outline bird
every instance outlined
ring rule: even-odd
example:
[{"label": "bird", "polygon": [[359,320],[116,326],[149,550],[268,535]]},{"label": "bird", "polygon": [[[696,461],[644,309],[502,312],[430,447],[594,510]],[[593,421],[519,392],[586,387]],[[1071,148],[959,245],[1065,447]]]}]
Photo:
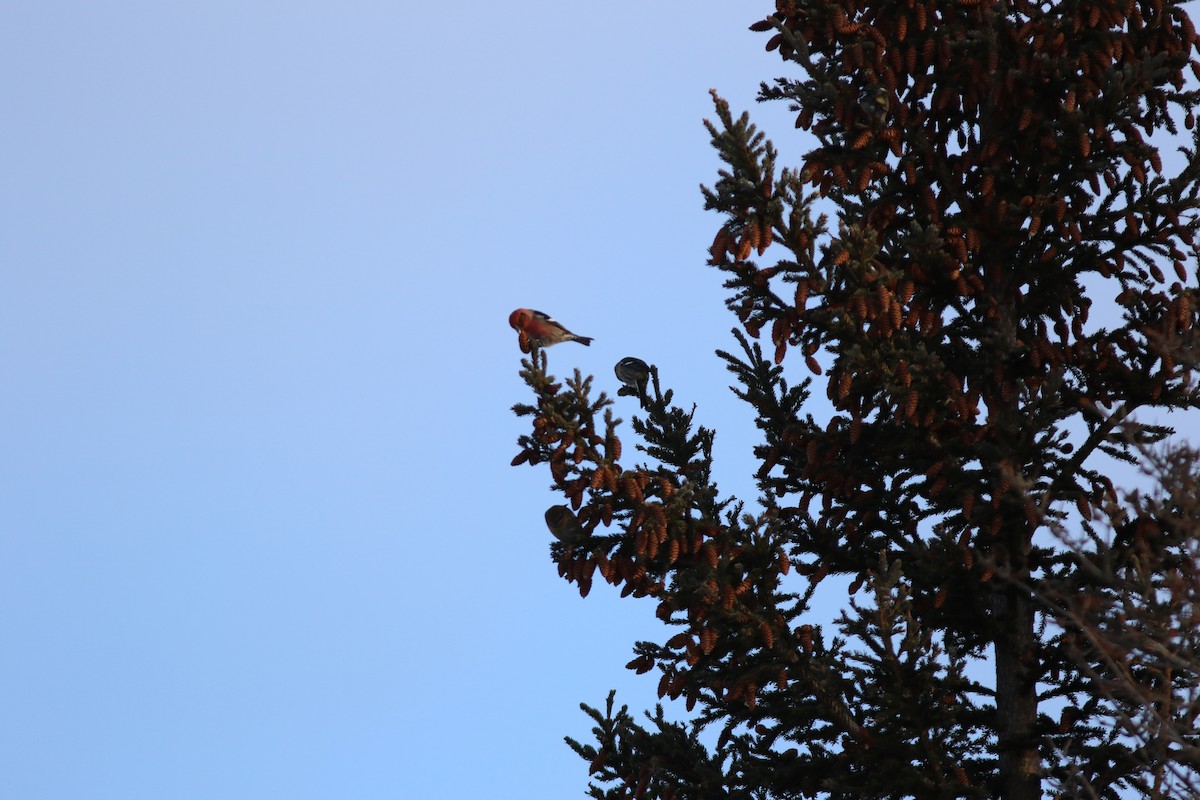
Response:
[{"label": "bird", "polygon": [[566,341],[574,341],[589,347],[594,338],[575,334],[543,312],[525,308],[520,308],[510,313],[509,325],[519,332],[522,352],[529,352],[530,346],[548,347]]},{"label": "bird", "polygon": [[864,90],[861,94],[858,101],[860,107],[864,113],[874,124],[879,125],[883,123],[890,108],[890,100],[888,91],[884,87],[880,86]]},{"label": "bird", "polygon": [[584,538],[585,534],[576,516],[568,506],[564,504],[549,507],[545,513],[545,519],[547,526],[556,539],[565,543],[569,543]]},{"label": "bird", "polygon": [[614,370],[616,376],[625,386],[618,390],[618,394],[636,394],[643,409],[647,406],[648,402],[647,388],[650,376],[650,368],[645,361],[635,357],[625,357],[616,363]]}]

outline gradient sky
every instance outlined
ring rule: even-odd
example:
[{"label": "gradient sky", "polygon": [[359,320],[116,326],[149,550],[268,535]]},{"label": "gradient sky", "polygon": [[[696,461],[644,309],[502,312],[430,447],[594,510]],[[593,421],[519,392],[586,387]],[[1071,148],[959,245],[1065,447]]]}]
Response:
[{"label": "gradient sky", "polygon": [[[716,427],[717,478],[723,490],[753,499],[751,447],[761,439],[713,349],[732,347],[719,273],[703,265],[720,218],[703,212],[699,188],[719,167],[702,125],[714,86],[739,110],[752,107],[757,83],[782,71],[747,26],[774,7],[723,2],[604,3],[184,2],[40,2],[4,5],[0,47],[0,509],[0,797],[33,800],[582,797],[587,770],[561,737],[589,738],[579,702],[600,704],[611,687],[636,710],[654,705],[657,677],[623,670],[637,638],[664,638],[649,601],[622,601],[600,582],[586,602],[555,574],[541,512],[556,500],[546,470],[509,467],[523,423],[509,409],[529,396],[517,376],[520,354],[506,317],[518,305],[544,309],[596,343],[550,350],[551,370],[561,376],[578,366],[613,392],[612,364],[628,354],[656,363],[680,405],[698,404],[697,421]],[[784,107],[753,108],[789,164],[805,149]],[[637,404],[619,397],[618,414],[628,418]]]},{"label": "gradient sky", "polygon": [[[557,375],[579,366],[612,392],[612,363],[631,353],[652,361],[704,423],[717,426],[722,489],[753,496],[746,469],[757,435],[712,350],[731,345],[718,274],[703,265],[718,219],[703,212],[698,188],[718,166],[701,124],[715,86],[739,108],[750,107],[757,82],[780,71],[748,25],[768,10],[721,2],[647,4],[303,2],[55,2],[6,4],[0,34],[0,278],[0,763],[0,798],[441,798],[582,796],[587,768],[561,741],[588,736],[579,701],[599,704],[613,686],[635,709],[653,705],[656,678],[624,671],[634,640],[659,635],[650,604],[624,601],[600,584],[586,602],[554,573],[541,511],[555,501],[545,471],[508,467],[522,426],[508,409],[528,397],[516,375],[520,356],[506,317],[515,306],[541,308],[597,341],[590,349],[567,344],[550,352]],[[785,110],[767,111],[786,151],[799,151]]]}]

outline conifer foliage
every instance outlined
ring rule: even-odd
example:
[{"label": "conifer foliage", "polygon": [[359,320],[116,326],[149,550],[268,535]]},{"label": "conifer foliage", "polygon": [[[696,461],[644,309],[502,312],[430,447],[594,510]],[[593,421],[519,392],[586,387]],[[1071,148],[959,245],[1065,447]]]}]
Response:
[{"label": "conifer foliage", "polygon": [[[560,383],[537,347],[522,364],[537,401],[513,409],[533,422],[513,463],[544,464],[576,519],[550,548],[561,575],[587,595],[597,574],[626,595],[653,597],[666,628],[663,642],[637,642],[631,670],[657,673],[660,698],[678,700],[685,723],[658,710],[640,720],[613,702],[591,709],[596,741],[570,744],[588,761],[597,798],[1168,798],[1200,795],[1200,458],[1161,423],[1165,412],[1200,408],[1197,375],[1199,157],[1195,126],[1200,40],[1181,3],[1151,1],[778,0],[775,12],[752,26],[782,60],[786,74],[760,89],[761,99],[787,102],[815,143],[794,168],[779,168],[772,143],[714,93],[716,120],[706,124],[725,167],[703,198],[721,217],[708,262],[725,274],[736,345],[720,355],[758,421],[758,500],[753,508],[720,493],[713,479],[712,432],[653,378],[644,414],[631,420],[643,461],[624,458],[610,398],[579,373]],[[1155,489],[1138,493],[1113,483],[1113,460],[1141,466]],[[810,611],[817,594],[839,596],[845,611],[833,627],[813,623]],[[1165,134],[1187,146],[1163,153]],[[815,213],[822,197],[837,222]]]}]

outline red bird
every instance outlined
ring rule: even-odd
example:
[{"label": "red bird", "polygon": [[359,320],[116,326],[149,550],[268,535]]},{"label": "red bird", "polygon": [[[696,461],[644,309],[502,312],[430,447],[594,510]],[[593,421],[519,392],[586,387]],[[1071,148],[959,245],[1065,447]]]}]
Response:
[{"label": "red bird", "polygon": [[545,313],[530,309],[521,308],[512,312],[509,318],[510,326],[519,332],[522,350],[528,353],[530,344],[546,347],[566,341],[575,341],[589,347],[593,337],[580,336],[573,333]]}]

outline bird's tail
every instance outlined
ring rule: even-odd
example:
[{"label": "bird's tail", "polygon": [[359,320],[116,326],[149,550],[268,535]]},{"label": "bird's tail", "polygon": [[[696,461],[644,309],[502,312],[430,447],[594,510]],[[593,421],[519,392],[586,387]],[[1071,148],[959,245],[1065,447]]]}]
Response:
[{"label": "bird's tail", "polygon": [[588,337],[576,335],[573,335],[573,340],[585,346],[590,346],[591,342],[592,342],[594,337]]}]

